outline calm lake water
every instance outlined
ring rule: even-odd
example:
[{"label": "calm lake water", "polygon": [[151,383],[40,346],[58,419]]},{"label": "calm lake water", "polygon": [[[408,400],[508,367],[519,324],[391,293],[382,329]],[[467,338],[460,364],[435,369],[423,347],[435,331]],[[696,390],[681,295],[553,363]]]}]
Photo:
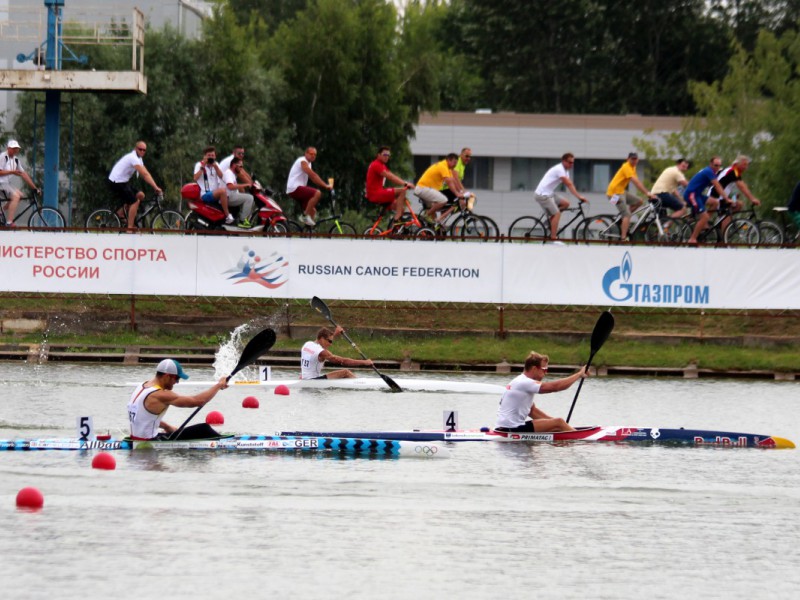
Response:
[{"label": "calm lake water", "polygon": [[[4,597],[62,599],[96,597],[236,598],[248,594],[280,598],[486,598],[618,598],[623,596],[733,598],[782,594],[793,598],[800,586],[800,452],[594,444],[553,445],[453,444],[449,460],[379,460],[255,453],[118,452],[115,472],[91,469],[92,452],[0,452],[0,579]],[[586,380],[573,416],[573,424],[681,426],[779,435],[800,443],[800,387],[797,382],[683,380],[606,378]],[[462,428],[493,424],[497,395],[408,392],[292,390],[291,396],[276,396],[269,390],[234,388],[222,392],[201,414],[216,409],[225,415],[224,431],[265,434],[284,429],[440,427],[443,410],[458,410]],[[150,378],[152,367],[0,364],[0,438],[74,436],[76,416],[92,415],[97,430],[124,434],[129,388],[121,384]],[[16,492],[33,485],[45,494],[45,509],[34,514],[15,509]],[[541,397],[541,406],[549,413],[566,416],[574,391]],[[256,394],[262,405],[257,411],[240,408],[243,397]],[[504,384],[509,376],[448,376]],[[213,379],[211,367],[189,368],[194,379]],[[180,423],[191,411],[171,408],[169,422]],[[296,377],[289,371],[274,373],[278,377]]]}]

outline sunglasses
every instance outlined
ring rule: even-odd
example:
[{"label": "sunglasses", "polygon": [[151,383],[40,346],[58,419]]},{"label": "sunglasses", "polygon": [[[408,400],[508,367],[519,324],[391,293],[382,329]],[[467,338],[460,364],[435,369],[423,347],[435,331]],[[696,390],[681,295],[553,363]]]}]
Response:
[{"label": "sunglasses", "polygon": [[146,152],[147,150],[146,148],[136,147],[136,150],[142,152]]}]

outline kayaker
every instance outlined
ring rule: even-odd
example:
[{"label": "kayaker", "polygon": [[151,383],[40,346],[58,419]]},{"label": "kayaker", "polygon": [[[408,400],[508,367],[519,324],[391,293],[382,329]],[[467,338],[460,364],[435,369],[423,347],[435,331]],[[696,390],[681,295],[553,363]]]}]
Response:
[{"label": "kayaker", "polygon": [[549,357],[532,351],[525,360],[523,372],[509,383],[500,401],[495,430],[519,432],[544,432],[575,431],[564,419],[551,417],[535,406],[534,395],[566,390],[579,379],[586,376],[586,366],[569,376],[552,381],[542,381],[547,374],[549,361]]},{"label": "kayaker", "polygon": [[356,376],[348,369],[341,369],[323,374],[322,369],[326,362],[345,367],[371,367],[374,363],[369,359],[360,360],[342,357],[332,354],[328,349],[337,337],[341,336],[344,331],[343,327],[337,326],[334,332],[324,327],[319,330],[315,341],[309,341],[304,344],[301,350],[301,379],[305,380],[312,379],[331,379],[352,378]]},{"label": "kayaker", "polygon": [[[157,365],[155,377],[137,386],[132,394],[127,406],[130,424],[130,438],[139,440],[166,439],[178,428],[161,421],[169,406],[184,408],[202,407],[215,397],[217,392],[228,387],[227,378],[223,377],[215,385],[193,396],[180,395],[172,391],[175,384],[189,378],[177,360],[165,359]],[[205,423],[185,427],[177,439],[203,439],[219,437],[219,433]]]}]

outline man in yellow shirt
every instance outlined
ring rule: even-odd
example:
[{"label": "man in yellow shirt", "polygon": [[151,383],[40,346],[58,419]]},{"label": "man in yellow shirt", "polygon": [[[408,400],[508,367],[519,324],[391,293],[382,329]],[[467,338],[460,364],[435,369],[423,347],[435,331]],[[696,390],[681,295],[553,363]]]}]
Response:
[{"label": "man in yellow shirt", "polygon": [[631,218],[631,213],[641,206],[642,200],[635,195],[627,191],[631,182],[644,194],[650,198],[656,198],[639,180],[636,175],[636,166],[639,160],[637,153],[629,153],[627,160],[619,169],[608,186],[607,193],[609,200],[617,209],[622,218],[620,228],[621,240],[626,241]]},{"label": "man in yellow shirt", "polygon": [[451,152],[445,159],[430,166],[418,181],[414,193],[423,203],[427,208],[427,216],[432,219],[436,219],[436,214],[447,204],[448,199],[441,191],[444,184],[456,191],[462,189],[459,181],[453,170],[459,158],[457,154]]}]

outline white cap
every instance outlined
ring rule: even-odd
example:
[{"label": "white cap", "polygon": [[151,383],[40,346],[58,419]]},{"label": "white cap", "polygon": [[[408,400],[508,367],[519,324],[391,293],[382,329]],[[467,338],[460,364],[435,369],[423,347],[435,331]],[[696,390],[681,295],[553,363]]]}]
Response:
[{"label": "white cap", "polygon": [[9,140],[7,144],[7,148],[21,148],[21,147],[17,141],[15,140]]},{"label": "white cap", "polygon": [[157,373],[163,373],[177,376],[181,379],[189,379],[188,375],[183,371],[182,367],[178,361],[171,359],[163,359],[158,365],[156,369]]}]

